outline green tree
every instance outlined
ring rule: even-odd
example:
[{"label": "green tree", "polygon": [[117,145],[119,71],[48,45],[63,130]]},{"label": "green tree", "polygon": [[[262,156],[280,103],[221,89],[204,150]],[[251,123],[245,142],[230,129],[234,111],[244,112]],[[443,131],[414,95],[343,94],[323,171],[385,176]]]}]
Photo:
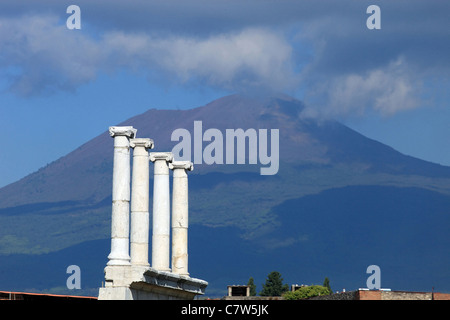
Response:
[{"label": "green tree", "polygon": [[284,299],[289,300],[297,300],[304,299],[312,297],[331,294],[331,291],[327,288],[323,286],[317,285],[314,285],[310,286],[302,287],[297,290],[293,292],[292,291],[284,293],[283,295]]},{"label": "green tree", "polygon": [[250,277],[248,282],[247,284],[250,288],[250,296],[256,296],[256,284],[255,286],[253,277]]},{"label": "green tree", "polygon": [[266,280],[265,284],[262,285],[263,287],[262,291],[260,292],[260,296],[280,296],[289,289],[287,284],[283,284],[283,278],[282,278],[280,273],[276,271],[272,271],[268,276]]},{"label": "green tree", "polygon": [[323,287],[327,288],[330,292],[331,293],[332,293],[331,286],[330,288],[330,283],[328,277],[325,277],[323,285]]}]

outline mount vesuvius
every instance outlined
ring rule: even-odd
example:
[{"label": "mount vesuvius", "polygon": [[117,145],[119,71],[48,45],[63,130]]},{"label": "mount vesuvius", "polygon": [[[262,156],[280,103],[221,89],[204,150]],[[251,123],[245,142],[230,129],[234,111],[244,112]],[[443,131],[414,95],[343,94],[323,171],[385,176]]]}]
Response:
[{"label": "mount vesuvius", "polygon": [[[389,147],[366,137],[336,121],[305,117],[303,102],[283,95],[263,99],[232,94],[197,108],[186,110],[150,110],[116,125],[131,125],[138,129],[137,136],[153,138],[156,151],[170,151],[180,142],[171,140],[173,131],[185,128],[192,136],[192,158],[196,149],[202,151],[216,141],[202,138],[202,146],[194,146],[194,123],[202,123],[202,132],[213,128],[225,137],[227,129],[279,130],[279,156],[278,171],[273,175],[260,175],[261,164],[251,164],[247,148],[244,164],[217,164],[197,163],[189,174],[189,270],[192,276],[209,281],[206,296],[225,295],[227,284],[245,284],[252,276],[259,288],[270,271],[280,271],[286,283],[322,284],[324,278],[328,276],[333,290],[354,289],[366,286],[366,267],[375,264],[381,268],[381,286],[399,290],[450,291],[450,238],[448,234],[450,223],[450,168],[404,155]],[[0,290],[60,292],[65,288],[67,265],[80,265],[83,293],[96,295],[96,290],[101,284],[110,244],[111,197],[113,142],[106,131],[63,157],[18,181],[0,189]]]}]

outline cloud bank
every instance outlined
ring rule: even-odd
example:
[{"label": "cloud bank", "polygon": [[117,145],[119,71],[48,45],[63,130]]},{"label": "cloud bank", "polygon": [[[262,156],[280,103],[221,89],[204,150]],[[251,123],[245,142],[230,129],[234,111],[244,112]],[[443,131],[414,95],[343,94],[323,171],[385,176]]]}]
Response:
[{"label": "cloud bank", "polygon": [[[332,116],[344,114],[363,115],[368,111],[373,110],[384,116],[389,116],[398,112],[416,108],[420,106],[420,95],[423,85],[408,68],[408,64],[401,57],[385,66],[368,70],[363,73],[347,73],[326,79],[321,84],[315,83],[314,88],[308,94],[308,100],[313,101],[313,105],[320,106],[320,112],[327,115]],[[317,114],[318,111],[314,109],[305,111],[312,115]]]},{"label": "cloud bank", "polygon": [[450,64],[448,16],[450,5],[445,2],[431,1],[424,4],[419,1],[378,1],[382,14],[382,30],[369,31],[366,27],[368,1],[298,1],[216,1],[212,4],[204,1],[136,1],[133,7],[118,1],[78,1],[82,10],[83,30],[71,31],[65,27],[65,7],[55,0],[46,0],[38,6],[34,4],[25,5],[11,1],[0,3],[0,73],[7,84],[7,90],[26,97],[61,91],[72,91],[95,80],[99,74],[125,70],[142,73],[153,83],[171,83],[207,86],[234,91],[267,91],[303,92],[305,101],[316,113],[335,114],[364,114],[368,109],[386,115],[419,107],[423,104],[421,95],[427,87],[425,83],[430,79],[447,84],[442,87],[447,89]]},{"label": "cloud bank", "polygon": [[95,79],[100,72],[113,72],[120,69],[125,69],[148,73],[149,77],[170,77],[172,81],[184,83],[191,81],[197,81],[201,84],[234,90],[257,88],[269,88],[273,90],[282,90],[294,86],[297,81],[296,76],[292,71],[292,48],[283,37],[273,31],[262,28],[250,28],[235,32],[216,35],[204,38],[188,37],[173,35],[163,37],[142,33],[126,33],[122,31],[105,32],[97,39],[82,32],[70,31],[54,16],[42,16],[24,16],[19,19],[0,18],[0,67],[9,71],[10,90],[19,95],[28,96],[56,90],[72,90]]},{"label": "cloud bank", "polygon": [[172,75],[179,81],[184,82],[196,80],[212,86],[234,90],[241,88],[258,88],[262,87],[277,90],[293,87],[296,83],[296,76],[293,72],[292,59],[292,48],[283,37],[275,32],[260,28],[250,28],[237,32],[220,34],[205,38],[171,36],[163,38],[151,36],[144,34],[130,35],[123,32],[107,33],[102,42],[102,47],[107,49],[118,65],[136,68],[148,68]]}]

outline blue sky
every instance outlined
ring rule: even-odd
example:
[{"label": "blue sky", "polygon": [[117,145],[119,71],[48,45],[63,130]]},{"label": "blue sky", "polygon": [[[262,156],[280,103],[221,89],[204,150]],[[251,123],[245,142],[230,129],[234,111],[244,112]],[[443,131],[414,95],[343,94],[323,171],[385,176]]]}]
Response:
[{"label": "blue sky", "polygon": [[[226,0],[106,1],[69,1],[53,0],[31,1],[3,0],[0,4],[0,123],[3,133],[0,145],[0,187],[16,181],[64,155],[121,121],[152,108],[185,109],[203,105],[222,96],[240,91],[261,92],[283,92],[305,101],[310,115],[335,118],[369,137],[389,145],[406,154],[445,165],[450,165],[450,80],[450,2],[437,0],[341,1]],[[81,10],[81,30],[69,30],[66,26],[67,6],[77,4]],[[381,10],[381,30],[369,30],[366,26],[367,6],[377,4]]]}]

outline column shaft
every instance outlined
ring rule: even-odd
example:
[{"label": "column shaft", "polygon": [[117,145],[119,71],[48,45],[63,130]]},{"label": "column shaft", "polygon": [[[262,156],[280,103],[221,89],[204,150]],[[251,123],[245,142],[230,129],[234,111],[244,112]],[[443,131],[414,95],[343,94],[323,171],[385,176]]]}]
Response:
[{"label": "column shaft", "polygon": [[129,246],[129,213],[130,191],[130,162],[129,139],[135,136],[137,130],[132,127],[109,127],[110,136],[114,138],[114,153],[113,176],[112,201],[111,236],[111,251],[108,257],[109,260],[107,265],[130,265]]},{"label": "column shaft", "polygon": [[168,162],[172,162],[173,156],[171,152],[156,152],[154,153],[150,153],[150,161],[154,162],[154,177],[153,200],[153,213],[152,236],[152,267],[161,271],[170,271],[170,187]]},{"label": "column shaft", "polygon": [[153,148],[153,140],[146,138],[139,138],[130,140],[130,146],[134,149],[133,154],[132,186],[131,193],[131,220],[130,249],[131,265],[149,266],[148,260],[149,240],[149,155],[147,150]]},{"label": "column shaft", "polygon": [[186,170],[192,170],[193,166],[191,162],[187,161],[175,161],[169,165],[173,172],[172,219],[172,272],[189,277],[188,268],[188,179]]}]

